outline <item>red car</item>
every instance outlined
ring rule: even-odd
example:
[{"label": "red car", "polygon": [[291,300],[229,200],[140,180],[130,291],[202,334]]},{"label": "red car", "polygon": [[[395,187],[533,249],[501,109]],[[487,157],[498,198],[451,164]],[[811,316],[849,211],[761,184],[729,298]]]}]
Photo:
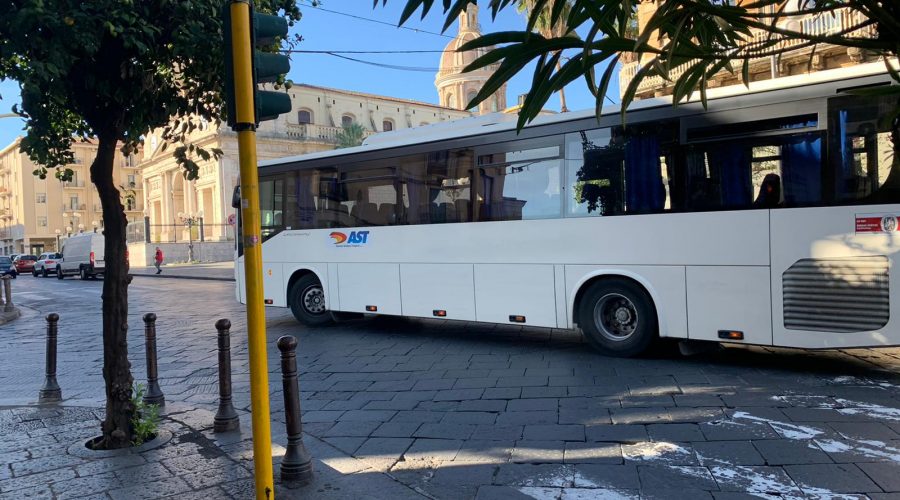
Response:
[{"label": "red car", "polygon": [[34,266],[37,260],[37,256],[33,255],[18,255],[13,262],[14,267],[18,273],[29,273],[33,272]]}]

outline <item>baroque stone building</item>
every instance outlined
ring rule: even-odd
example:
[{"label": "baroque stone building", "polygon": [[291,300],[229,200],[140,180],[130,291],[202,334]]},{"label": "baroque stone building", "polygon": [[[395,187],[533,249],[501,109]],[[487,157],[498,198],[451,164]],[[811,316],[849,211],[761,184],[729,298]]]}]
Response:
[{"label": "baroque stone building", "polygon": [[[144,197],[145,214],[149,219],[150,243],[186,242],[192,239],[200,239],[199,227],[185,225],[187,221],[203,219],[203,240],[208,242],[227,241],[233,238],[231,198],[234,189],[239,183],[237,136],[225,125],[202,124],[191,137],[191,142],[208,149],[217,148],[224,152],[222,158],[199,161],[199,179],[189,182],[173,157],[171,148],[164,149],[158,132],[146,137],[140,166],[143,176],[142,192]],[[471,116],[469,112],[426,103],[364,93],[300,84],[287,91],[293,103],[292,111],[274,120],[261,123],[257,132],[258,144],[258,157],[260,161],[337,148],[338,135],[345,124],[356,123],[365,127],[365,134],[402,129]]]},{"label": "baroque stone building", "polygon": [[[750,61],[750,81],[757,81],[855,65],[871,61],[866,52],[857,49],[821,44],[815,47],[800,47],[802,40],[783,41],[781,46],[785,51],[779,56],[757,58]],[[780,27],[813,35],[828,35],[841,32],[858,24],[860,13],[845,8],[837,11],[784,19]],[[672,93],[673,83],[688,65],[673,68],[670,74],[671,82],[658,77],[645,78],[639,85],[636,95],[638,99],[668,95]],[[734,72],[722,70],[708,83],[710,88],[742,84],[742,61],[732,61]],[[640,61],[633,60],[633,54],[622,54],[624,63],[619,74],[620,97],[624,93],[639,67]],[[659,6],[659,0],[640,0],[637,11],[638,28],[641,33]],[[757,29],[751,43],[765,41],[769,35]],[[859,36],[875,36],[874,29],[870,27],[852,35]],[[657,37],[651,37],[648,43],[660,48],[664,42]],[[797,0],[787,0],[787,11],[797,8]],[[774,12],[777,6],[772,5],[764,7],[768,13]],[[750,3],[750,0],[735,0],[737,4]],[[649,54],[644,56],[645,61],[650,58]]]},{"label": "baroque stone building", "polygon": [[[466,73],[461,73],[465,67],[490,50],[489,48],[460,52],[456,51],[464,44],[481,36],[481,29],[478,20],[478,6],[470,5],[467,10],[461,13],[458,20],[458,34],[445,48],[441,57],[439,71],[436,76],[435,83],[441,104],[449,108],[462,109],[475,97],[485,83],[499,67],[499,62],[482,69]],[[490,97],[478,105],[477,114],[505,111],[507,106],[506,83]]]}]

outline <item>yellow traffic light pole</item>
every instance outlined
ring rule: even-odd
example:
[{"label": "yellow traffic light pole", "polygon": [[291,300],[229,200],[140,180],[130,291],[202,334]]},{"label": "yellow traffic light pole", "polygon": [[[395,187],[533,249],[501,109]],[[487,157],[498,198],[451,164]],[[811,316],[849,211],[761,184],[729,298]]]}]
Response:
[{"label": "yellow traffic light pole", "polygon": [[266,327],[262,275],[261,230],[255,128],[255,114],[253,93],[251,19],[250,5],[246,2],[235,1],[230,4],[233,69],[235,86],[236,122],[242,127],[237,131],[238,138],[242,204],[241,210],[244,244],[244,269],[245,273],[249,361],[250,365],[252,425],[256,500],[274,500],[268,373],[266,349]]}]

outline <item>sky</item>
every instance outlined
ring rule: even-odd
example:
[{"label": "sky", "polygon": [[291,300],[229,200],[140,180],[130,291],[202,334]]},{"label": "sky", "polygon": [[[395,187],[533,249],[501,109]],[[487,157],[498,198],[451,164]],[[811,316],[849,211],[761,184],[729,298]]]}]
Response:
[{"label": "sky", "polygon": [[[348,57],[386,65],[426,70],[418,71],[385,68],[339,58],[331,55],[298,53],[292,54],[291,70],[287,77],[295,82],[414,100],[438,104],[438,97],[434,82],[441,52],[457,33],[456,22],[441,37],[440,33],[444,20],[440,2],[435,2],[435,6],[423,21],[417,12],[404,26],[418,31],[396,27],[406,0],[388,0],[387,6],[372,9],[372,0],[325,0],[321,8],[313,8],[308,0],[298,0],[304,18],[292,28],[292,33],[298,33],[305,39],[294,49],[320,51],[436,51],[432,53],[374,54],[342,54]],[[513,8],[507,8],[492,22],[488,8],[483,7],[479,15],[483,33],[523,29],[526,19]],[[570,110],[594,108],[594,100],[582,80],[577,80],[566,88],[567,105]],[[526,93],[530,87],[532,67],[528,67],[510,81],[507,89],[508,105],[514,105],[519,94]],[[23,121],[18,118],[0,118],[0,150],[11,142],[22,133]],[[19,101],[18,83],[7,80],[0,83],[0,115],[10,112],[11,107]],[[545,108],[559,111],[559,99],[553,95]],[[615,78],[608,95],[618,97],[618,91]]]}]

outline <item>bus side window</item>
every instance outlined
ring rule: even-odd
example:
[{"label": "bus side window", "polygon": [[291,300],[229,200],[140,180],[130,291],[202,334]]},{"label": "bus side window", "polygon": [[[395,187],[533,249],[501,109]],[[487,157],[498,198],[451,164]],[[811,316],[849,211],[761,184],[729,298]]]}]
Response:
[{"label": "bus side window", "polygon": [[891,138],[891,113],[895,113],[898,105],[896,97],[849,96],[832,98],[829,102],[829,147],[834,201],[838,203],[856,202],[867,203],[900,203],[900,159],[896,158]]}]

